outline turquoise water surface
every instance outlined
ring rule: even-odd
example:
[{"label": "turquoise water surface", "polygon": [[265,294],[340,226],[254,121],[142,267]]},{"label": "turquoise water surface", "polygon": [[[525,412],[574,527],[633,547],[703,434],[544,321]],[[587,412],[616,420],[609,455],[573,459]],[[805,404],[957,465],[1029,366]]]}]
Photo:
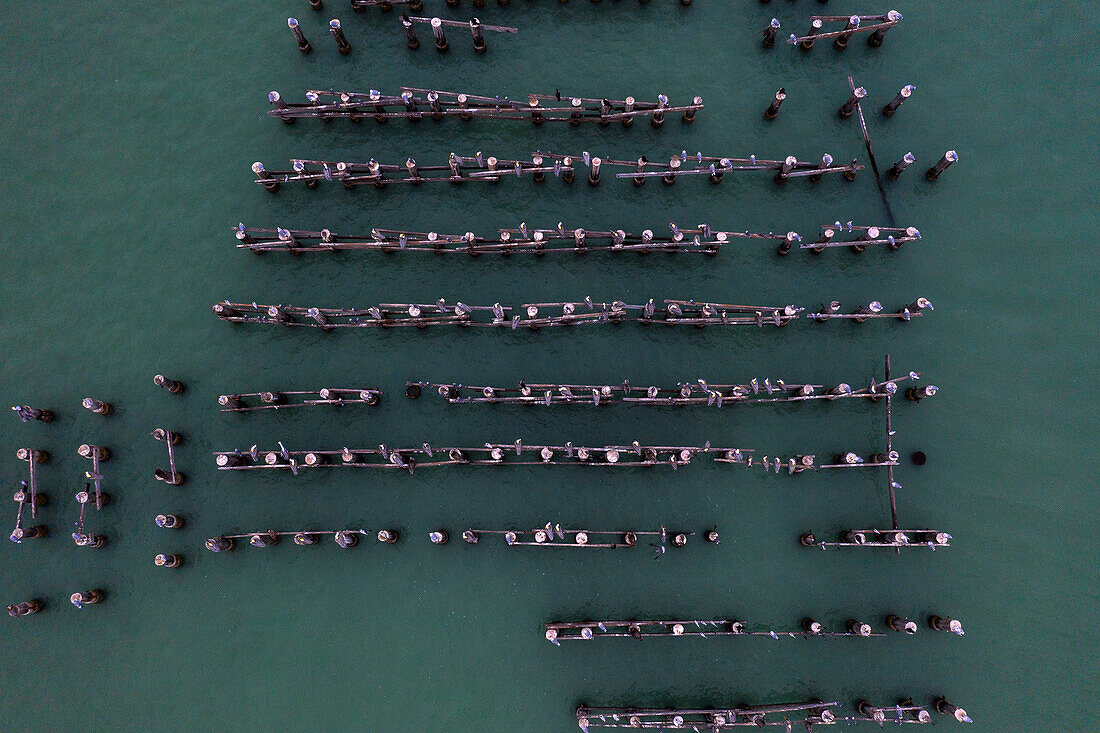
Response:
[{"label": "turquoise water surface", "polygon": [[[355,13],[341,0],[314,14],[304,0],[257,3],[49,3],[1,8],[4,251],[1,402],[53,408],[52,425],[7,419],[0,434],[0,478],[11,493],[27,473],[14,451],[29,446],[52,454],[40,470],[49,538],[0,548],[3,604],[41,597],[43,613],[3,623],[0,722],[4,730],[185,731],[268,729],[574,731],[577,704],[711,706],[820,698],[844,704],[947,695],[988,731],[1087,730],[1096,689],[1095,379],[1096,58],[1085,34],[1100,20],[1095,3],[912,3],[878,50],[856,37],[847,52],[760,47],[759,35],[774,14],[787,32],[804,32],[812,13],[886,12],[865,3],[633,0],[524,0],[455,9],[427,0],[424,13],[521,27],[519,35],[490,35],[484,57],[457,33],[448,53],[406,50],[396,11]],[[415,254],[253,255],[234,249],[233,224],[366,232],[372,227],[481,233],[516,225],[641,229],[706,222],[716,229],[810,233],[830,222],[888,223],[872,173],[776,186],[765,173],[635,187],[605,171],[601,186],[508,180],[489,185],[264,190],[250,181],[253,160],[281,168],[289,158],[443,162],[449,152],[526,158],[536,148],[655,160],[682,149],[719,155],[867,160],[856,121],[836,117],[851,75],[869,90],[868,124],[881,167],[912,151],[919,162],[885,190],[898,225],[919,227],[924,240],[903,250],[777,255],[767,242],[733,242],[716,257],[616,254],[459,258]],[[402,397],[405,380],[506,384],[529,381],[653,384],[760,379],[865,384],[890,353],[896,372],[919,371],[942,391],[922,403],[894,406],[901,524],[947,529],[955,539],[942,552],[807,551],[797,536],[890,521],[884,477],[873,471],[772,476],[700,460],[680,470],[553,467],[456,467],[417,471],[215,472],[211,451],[283,444],[292,449],[500,442],[742,445],[768,455],[875,451],[885,430],[882,403],[701,408],[461,406]],[[209,311],[220,300],[338,307],[446,299],[481,304],[583,299],[683,299],[856,308],[876,298],[892,309],[925,295],[936,311],[912,322],[798,323],[782,329],[661,328],[350,330],[334,332],[222,324]],[[523,98],[529,92],[705,101],[694,125],[579,127],[495,121],[281,123],[266,116],[268,90],[298,102],[308,87],[395,91],[403,85]],[[959,617],[968,633],[825,640],[727,638],[547,644],[542,623],[622,617],[738,618],[781,629],[811,615],[835,627],[859,617],[880,626],[886,613]],[[457,541],[464,528],[532,528],[550,521],[572,528],[721,530],[721,546],[693,541],[655,561],[651,547],[607,552],[528,551]],[[327,386],[382,388],[379,406],[235,414],[217,412],[218,394]],[[398,545],[249,548],[212,555],[201,542],[220,533],[351,527],[397,529]],[[87,463],[75,451],[82,442],[110,447],[103,485],[112,502],[88,524],[110,541],[103,549],[76,548],[69,538]],[[177,459],[188,480],[177,489],[152,478],[167,459],[154,427],[182,432]],[[920,174],[949,148],[961,159],[933,185]],[[905,83],[918,90],[891,120],[876,113]],[[354,50],[340,57],[324,27],[339,16]],[[284,23],[295,14],[315,50],[300,56]],[[98,586],[106,602],[77,611],[67,597]],[[156,372],[183,379],[188,390],[176,397],[152,385]],[[779,86],[789,94],[774,123],[761,114]],[[86,395],[115,405],[108,419],[79,408]],[[152,517],[170,511],[186,520],[181,531],[157,529]],[[158,552],[183,554],[181,569],[153,567]],[[441,548],[426,539],[438,527],[453,537]]]}]

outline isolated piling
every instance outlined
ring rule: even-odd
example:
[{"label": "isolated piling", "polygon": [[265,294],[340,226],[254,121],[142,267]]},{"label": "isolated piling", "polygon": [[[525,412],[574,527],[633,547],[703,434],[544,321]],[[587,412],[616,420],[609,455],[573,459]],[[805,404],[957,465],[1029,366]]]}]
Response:
[{"label": "isolated piling", "polygon": [[336,43],[339,52],[344,55],[351,53],[351,45],[347,40],[340,23],[339,19],[332,19],[329,23],[329,30]]},{"label": "isolated piling", "polygon": [[154,564],[159,567],[176,568],[182,564],[182,556],[175,554],[157,554],[154,559]]},{"label": "isolated piling", "polygon": [[780,107],[786,96],[785,88],[780,88],[775,94],[773,99],[764,114],[764,117],[769,120],[774,120],[778,115]]},{"label": "isolated piling", "polygon": [[103,591],[99,589],[94,589],[90,590],[76,592],[70,595],[70,601],[76,608],[81,609],[86,605],[92,605],[100,603],[104,597]]},{"label": "isolated piling", "polygon": [[54,416],[52,412],[48,410],[24,405],[10,407],[16,413],[22,422],[37,421],[48,423],[52,421]]},{"label": "isolated piling", "polygon": [[310,53],[312,49],[310,44],[300,27],[298,21],[294,18],[288,18],[287,22],[299,49],[302,54],[306,54]]},{"label": "isolated piling", "polygon": [[175,515],[169,514],[158,514],[155,518],[155,525],[161,528],[172,529],[178,529],[183,526],[183,522],[181,518]]},{"label": "isolated piling", "polygon": [[178,394],[183,391],[184,387],[183,383],[177,380],[171,379],[161,374],[156,374],[153,379],[153,383],[157,386],[162,388],[173,394]]},{"label": "isolated piling", "polygon": [[103,416],[110,415],[114,408],[110,404],[90,397],[87,397],[82,399],[82,406],[94,413]]},{"label": "isolated piling", "polygon": [[6,609],[10,617],[17,618],[33,614],[41,611],[44,606],[43,602],[39,599],[31,599],[33,600],[23,602],[16,604],[9,604]]},{"label": "isolated piling", "polygon": [[936,164],[927,170],[926,175],[926,179],[930,181],[936,181],[941,174],[952,164],[958,160],[958,156],[955,150],[949,150],[944,155]]},{"label": "isolated piling", "polygon": [[596,187],[600,181],[600,174],[601,158],[597,157],[593,157],[591,160],[589,169],[588,180],[589,184]]},{"label": "isolated piling", "polygon": [[896,111],[904,101],[908,99],[916,88],[914,85],[905,85],[899,92],[892,101],[883,107],[882,112],[884,116],[892,117]]},{"label": "isolated piling", "polygon": [[915,157],[912,152],[908,152],[900,159],[886,172],[885,177],[891,181],[896,181],[905,169],[915,162]]},{"label": "isolated piling", "polygon": [[768,26],[763,33],[763,39],[762,44],[764,48],[770,48],[774,47],[776,35],[781,26],[780,22],[776,18],[772,18]]}]

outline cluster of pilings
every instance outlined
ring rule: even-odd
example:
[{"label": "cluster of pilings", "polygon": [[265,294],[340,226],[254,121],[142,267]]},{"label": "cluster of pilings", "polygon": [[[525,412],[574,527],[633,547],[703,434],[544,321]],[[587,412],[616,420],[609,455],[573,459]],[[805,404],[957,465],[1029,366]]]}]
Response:
[{"label": "cluster of pilings", "polygon": [[460,234],[372,228],[369,234],[339,234],[329,229],[315,230],[247,227],[242,224],[232,228],[238,247],[259,254],[275,251],[295,254],[338,251],[429,252],[440,254],[463,254],[474,257],[483,254],[526,254],[606,252],[665,253],[694,253],[715,256],[723,245],[738,239],[782,242],[778,247],[789,249],[803,238],[793,230],[784,234],[720,231],[705,223],[692,227],[680,227],[674,221],[668,224],[668,234],[657,233],[652,229],[645,229],[638,235],[622,229],[606,230],[566,227],[560,221],[555,228],[532,228],[522,221],[517,228],[499,228],[495,236],[476,235],[473,231]]},{"label": "cluster of pilings", "polygon": [[[514,27],[485,24],[475,17],[465,21],[450,20],[437,17],[412,16],[402,13],[400,19],[408,48],[415,50],[421,46],[416,30],[417,25],[424,24],[429,26],[433,37],[433,44],[438,52],[444,53],[449,50],[450,45],[445,28],[460,28],[470,32],[475,52],[482,53],[487,50],[485,32],[512,34],[518,33],[519,29]],[[341,21],[336,17],[328,22],[328,30],[334,41],[337,49],[343,56],[352,52],[352,46],[344,32]],[[299,51],[303,54],[311,53],[313,48],[296,18],[287,18],[287,24]],[[417,9],[410,5],[410,9]]]},{"label": "cluster of pilings", "polygon": [[690,123],[703,107],[702,97],[694,96],[689,104],[671,105],[667,96],[661,93],[654,102],[638,101],[631,95],[624,99],[592,98],[556,94],[528,94],[525,101],[514,101],[505,96],[488,96],[402,86],[398,95],[385,95],[375,89],[365,92],[306,90],[306,102],[286,102],[277,91],[269,92],[268,99],[273,108],[267,113],[289,124],[300,118],[311,118],[323,120],[348,119],[354,122],[372,119],[382,123],[390,119],[418,121],[426,117],[436,120],[456,117],[462,120],[489,119],[528,121],[537,125],[547,122],[566,122],[575,127],[588,122],[598,122],[602,127],[617,122],[629,128],[637,118],[649,118],[652,127],[661,128],[666,114],[680,114],[683,121]]},{"label": "cluster of pilings", "polygon": [[435,447],[426,442],[419,447],[388,447],[384,443],[375,448],[350,448],[290,451],[279,441],[277,450],[253,448],[214,452],[216,467],[220,470],[287,470],[297,475],[300,469],[319,468],[385,468],[405,470],[411,474],[415,468],[465,465],[482,466],[503,466],[564,465],[602,467],[670,467],[674,469],[690,464],[697,455],[709,456],[714,463],[742,465],[770,472],[793,475],[812,470],[891,468],[898,465],[899,455],[894,449],[864,456],[854,452],[837,453],[831,462],[818,463],[815,454],[801,454],[784,459],[780,456],[757,458],[752,449],[715,447],[708,441],[701,446],[670,446],[644,445],[636,441],[626,445],[580,446],[567,442],[562,445],[525,444],[521,439],[510,443],[487,443],[474,447]]},{"label": "cluster of pilings", "polygon": [[[20,489],[14,493],[13,499],[17,504],[16,525],[9,537],[13,543],[20,543],[26,540],[43,538],[48,534],[45,525],[32,524],[38,517],[39,508],[47,503],[47,496],[38,489],[38,465],[49,461],[50,455],[45,451],[32,448],[21,448],[16,451],[16,458],[27,464],[29,477],[20,483]],[[29,511],[32,522],[31,526],[24,526],[24,513]]]},{"label": "cluster of pilings", "polygon": [[[800,538],[806,547],[940,548],[950,545],[951,536],[942,530],[899,529],[894,471],[901,459],[894,446],[893,399],[903,397],[916,402],[936,394],[936,385],[918,384],[919,372],[893,377],[887,355],[884,379],[872,378],[865,387],[752,379],[746,383],[716,384],[700,379],[668,387],[521,381],[516,387],[408,381],[404,393],[414,399],[429,388],[450,404],[602,405],[615,402],[673,406],[746,404],[857,399],[885,403],[886,437],[871,453],[841,452],[823,460],[811,452],[787,458],[762,456],[748,449],[682,445],[551,445],[489,442],[473,447],[390,447],[311,450],[241,448],[213,453],[218,470],[286,470],[297,476],[301,468],[393,468],[411,473],[419,467],[474,465],[569,465],[679,468],[692,463],[734,464],[792,475],[814,470],[883,469],[890,499],[890,529],[843,530],[836,541],[822,541],[809,532]],[[642,324],[783,326],[798,318],[814,321],[890,319],[905,322],[934,309],[923,296],[894,310],[875,300],[849,311],[833,300],[818,307],[730,305],[689,300],[641,301],[525,303],[517,306],[434,303],[382,303],[361,309],[223,302],[212,306],[216,317],[232,323],[338,328],[454,325],[534,330],[555,326],[629,322]],[[739,233],[669,225],[669,235],[574,228],[500,228],[495,235],[371,228],[367,234],[339,235],[330,230],[235,227],[237,247],[257,254],[355,250],[434,252],[440,254],[542,254],[549,252],[627,251],[714,254],[733,238],[770,240],[779,255],[809,249],[814,255],[839,246],[858,254],[870,247],[891,252],[922,239],[917,226],[896,227],[887,203],[887,225],[826,224],[815,235]],[[391,163],[292,158],[288,170],[268,170],[260,161],[252,165],[257,184],[274,193],[284,184],[338,182],[348,189],[395,184],[494,182],[512,176],[543,183],[549,174],[571,185],[580,173],[591,187],[600,185],[605,170],[640,187],[652,177],[671,187],[681,175],[703,176],[717,185],[727,173],[765,171],[778,185],[800,177],[816,184],[832,173],[852,182],[864,167],[856,157],[842,163],[826,153],[815,159],[689,155],[687,151],[625,160],[535,150],[527,160],[453,154],[425,166],[409,156]],[[536,93],[518,99],[402,86],[396,92],[308,89],[303,102],[288,102],[276,91],[268,93],[269,115],[292,125],[298,118],[363,120],[484,119],[631,126],[639,116],[659,128],[671,113],[690,124],[703,105],[701,96],[677,107],[662,93],[655,102]],[[932,710],[969,723],[966,712],[941,697],[924,706],[908,698],[886,706],[859,699],[848,712],[825,700],[709,709],[577,708],[578,727],[720,730],[736,727],[810,727],[838,723],[932,723]],[[784,630],[732,619],[593,621],[551,622],[543,627],[547,641],[666,637],[761,636],[795,638],[876,637],[916,634],[921,624],[902,615],[889,615],[880,626],[854,617],[833,629],[810,617]],[[532,529],[466,529],[464,543],[584,549],[635,548],[647,540],[659,558],[669,547],[685,547],[692,532],[568,529],[551,523]],[[810,32],[787,40],[807,51],[824,39],[843,51],[857,33],[876,47],[903,16],[895,10],[880,14],[810,17]],[[311,545],[330,537],[343,549],[372,534],[363,529],[227,534],[205,540],[208,550],[224,553],[239,541],[266,548],[291,535],[295,544]],[[437,51],[448,51],[447,30],[470,32],[477,52],[485,51],[484,31],[516,32],[515,28],[401,13],[400,18],[409,48],[420,47],[417,25],[429,25]],[[345,402],[335,390],[315,392],[272,392],[221,396],[223,412]],[[841,118],[858,117],[870,168],[886,200],[864,113],[869,93],[848,77],[850,95],[836,111]],[[422,12],[423,0],[352,0],[353,9],[402,7],[412,13]],[[913,95],[916,86],[907,83],[880,111],[889,118]],[[931,615],[927,626],[936,631],[962,634],[959,620]],[[909,151],[884,173],[894,182],[917,158]],[[959,157],[950,150],[925,173],[933,181]],[[328,26],[341,54],[352,50],[337,19]],[[764,114],[776,120],[787,92],[780,87]],[[764,46],[773,47],[781,25],[773,18],[763,37]],[[289,27],[303,53],[311,50],[296,20]],[[428,535],[433,545],[449,542],[446,529]],[[396,530],[381,530],[378,541],[396,543]],[[703,534],[707,543],[719,543],[717,527]]]},{"label": "cluster of pilings", "polygon": [[[422,9],[424,0],[351,0],[351,8],[357,12],[361,12],[369,8],[378,8],[385,12],[391,10],[396,6],[408,6],[410,10],[418,11]],[[476,8],[483,7],[492,0],[467,0]],[[316,10],[323,9],[322,0],[309,0],[310,7]],[[450,7],[460,7],[463,3],[458,0],[446,0],[446,5]],[[502,7],[507,7],[511,4],[511,0],[496,0],[495,5]],[[670,0],[686,7],[692,5],[692,0]],[[569,0],[557,0],[557,5],[566,5]],[[645,5],[649,0],[636,0],[638,5]]]},{"label": "cluster of pilings", "polygon": [[223,394],[218,397],[218,403],[222,412],[246,412],[269,409],[283,409],[296,407],[321,405],[342,406],[350,404],[376,405],[380,401],[382,393],[379,389],[361,388],[323,388],[315,391],[265,391],[254,393]]},{"label": "cluster of pilings", "polygon": [[[817,255],[829,248],[846,247],[856,253],[862,253],[869,247],[883,246],[890,251],[897,251],[905,244],[922,240],[921,232],[915,227],[897,227],[854,225],[850,222],[846,224],[836,222],[831,225],[822,225],[817,239],[812,242],[800,241],[799,249],[807,249]],[[784,255],[789,252],[789,248],[785,252],[781,246],[778,253]]]},{"label": "cluster of pilings", "polygon": [[[168,469],[158,468],[154,469],[154,478],[171,486],[181,486],[185,479],[184,474],[177,468],[176,457],[176,448],[183,440],[182,434],[177,431],[157,427],[150,433],[154,439],[165,444],[168,461]],[[154,524],[160,529],[177,530],[184,528],[184,519],[177,514],[164,512],[154,515]],[[185,391],[185,386],[182,381],[168,377],[163,374],[156,374],[152,380],[154,385],[174,395],[179,395]],[[175,553],[157,553],[154,557],[154,566],[172,569],[182,567],[184,560],[183,555]]]},{"label": "cluster of pilings", "polygon": [[156,468],[153,476],[158,480],[174,486],[179,486],[183,484],[185,479],[184,474],[177,469],[175,455],[175,446],[179,445],[182,440],[182,433],[157,427],[151,433],[152,437],[159,442],[163,442],[166,446],[168,459],[168,469]]},{"label": "cluster of pilings", "polygon": [[[469,544],[479,544],[485,535],[500,536],[506,546],[513,547],[564,548],[583,549],[608,549],[637,548],[640,540],[654,540],[648,545],[655,549],[655,559],[664,555],[668,547],[679,548],[686,546],[694,532],[670,531],[663,525],[656,531],[621,530],[563,529],[560,523],[554,524],[548,522],[545,526],[529,530],[509,529],[468,529],[463,532],[463,540]],[[705,533],[706,543],[720,544],[717,529],[711,529]]]},{"label": "cluster of pilings", "polygon": [[[839,50],[845,50],[854,34],[867,33],[867,45],[871,47],[881,47],[886,33],[903,19],[902,14],[894,9],[882,14],[837,16],[827,15],[814,15],[809,18],[810,29],[801,37],[793,33],[787,39],[788,44],[797,46],[805,51],[810,51],[818,40],[834,39],[834,47]],[[769,48],[774,45],[776,34],[781,26],[778,20],[773,18],[764,32],[764,45]]]},{"label": "cluster of pilings", "polygon": [[747,462],[753,451],[747,449],[711,447],[709,443],[702,446],[664,446],[633,444],[590,447],[567,443],[560,445],[525,444],[521,439],[511,443],[498,444],[488,443],[473,447],[435,447],[425,442],[419,447],[402,447],[348,448],[323,450],[291,451],[280,445],[279,450],[259,450],[256,446],[249,450],[218,451],[214,453],[216,467],[221,470],[289,470],[295,473],[302,468],[394,468],[412,472],[414,468],[466,465],[480,466],[523,465],[572,465],[614,467],[688,466],[696,455],[716,456],[737,463]]},{"label": "cluster of pilings", "polygon": [[803,546],[823,549],[848,547],[911,548],[929,548],[933,550],[950,545],[951,535],[945,532],[930,529],[851,529],[842,531],[835,541],[818,539],[811,531],[800,536],[800,542]]},{"label": "cluster of pilings", "polygon": [[344,530],[265,531],[234,534],[224,534],[205,540],[204,547],[213,552],[223,552],[233,550],[238,540],[245,541],[252,547],[265,548],[278,544],[282,538],[291,537],[291,541],[298,546],[311,546],[331,537],[335,544],[344,549],[350,549],[358,544],[360,536],[369,537],[374,534],[379,542],[385,544],[395,544],[398,540],[398,531],[390,529],[384,529],[373,533],[365,529],[342,529]]},{"label": "cluster of pilings", "polygon": [[[893,443],[895,433],[892,416],[893,401],[897,391],[897,379],[892,378],[890,356],[885,357],[885,379],[882,384],[894,385],[892,389],[885,389],[880,392],[885,408],[885,441],[884,450],[865,459],[854,453],[838,454],[834,459],[834,463],[820,468],[838,468],[868,466],[881,466],[886,468],[886,481],[891,517],[891,529],[849,529],[841,531],[836,541],[819,540],[812,531],[804,534],[799,538],[800,544],[806,547],[825,549],[843,547],[890,548],[899,553],[904,548],[929,548],[933,550],[950,545],[951,535],[945,531],[930,529],[900,529],[898,517],[896,491],[902,487],[895,479],[894,470],[898,463],[899,455]],[[935,395],[938,390],[933,384],[920,387],[913,386],[906,390],[906,398],[916,401]],[[924,462],[924,452],[918,452],[914,457],[914,462],[920,464]]]},{"label": "cluster of pilings", "polygon": [[891,705],[878,705],[866,700],[855,702],[850,713],[834,711],[841,703],[818,700],[762,705],[738,705],[721,708],[691,708],[597,707],[582,705],[576,711],[578,725],[582,731],[604,728],[686,729],[719,731],[737,727],[784,727],[789,731],[796,725],[810,730],[817,725],[872,723],[881,726],[885,723],[902,724],[934,724],[933,716],[929,713],[928,708],[961,722],[972,722],[965,710],[949,702],[942,696],[933,699],[930,705],[918,705],[910,698],[901,699]]},{"label": "cluster of pilings", "polygon": [[[452,307],[442,297],[433,303],[384,303],[363,309],[273,305],[224,301],[212,306],[213,314],[223,321],[234,323],[319,328],[326,331],[336,328],[371,328],[449,326],[537,330],[541,328],[599,324],[635,323],[674,326],[731,326],[782,327],[799,318],[806,308],[794,305],[778,306],[742,305],[667,299],[659,309],[653,299],[632,305],[619,300],[608,303],[591,300],[526,304],[516,307],[500,305],[468,305],[458,300]],[[850,313],[841,312],[840,301],[834,301],[807,315],[812,321],[850,320],[856,323],[882,318],[908,321],[934,307],[926,298],[918,299],[896,310],[886,310],[880,301],[874,301]]]},{"label": "cluster of pilings", "polygon": [[91,462],[90,470],[85,472],[84,477],[88,482],[83,491],[76,493],[76,500],[80,507],[72,538],[77,547],[101,548],[106,544],[106,537],[87,530],[85,526],[87,510],[89,506],[99,512],[109,501],[109,496],[102,491],[101,462],[108,460],[110,456],[109,448],[95,445],[83,444],[78,449],[77,454]]},{"label": "cluster of pilings", "polygon": [[[74,495],[80,509],[71,536],[76,547],[101,548],[107,544],[107,537],[87,527],[89,509],[99,512],[109,503],[110,497],[103,489],[102,464],[110,459],[110,451],[107,447],[86,442],[77,448],[76,454],[89,462],[88,470],[83,471],[84,489]],[[28,479],[20,482],[20,489],[12,496],[17,505],[15,526],[8,538],[14,543],[21,544],[25,541],[48,537],[47,525],[35,523],[39,518],[39,509],[48,503],[46,494],[41,491],[39,485],[38,467],[52,459],[49,453],[38,448],[21,448],[16,451],[16,459],[28,465]],[[47,605],[40,597],[6,605],[8,613],[13,619],[40,613]],[[23,423],[34,421],[49,423],[55,418],[52,410],[25,405],[11,407]],[[107,594],[99,587],[72,593],[69,597],[70,604],[79,609],[101,603]],[[94,414],[105,417],[114,414],[114,406],[110,403],[91,397],[81,399],[81,407]]]},{"label": "cluster of pilings", "polygon": [[487,42],[483,34],[487,31],[509,34],[517,34],[520,30],[515,27],[483,24],[478,18],[471,18],[467,21],[446,20],[439,17],[424,17],[401,14],[400,20],[405,36],[406,44],[409,49],[416,50],[421,46],[416,31],[416,24],[428,24],[433,37],[433,44],[436,50],[445,54],[449,49],[449,42],[446,36],[446,28],[461,28],[470,32],[474,50],[478,53],[484,53],[487,49]]},{"label": "cluster of pilings", "polygon": [[[646,620],[589,620],[547,623],[544,627],[546,640],[560,646],[561,641],[578,640],[588,641],[600,638],[633,638],[638,640],[657,637],[717,637],[732,636],[804,639],[854,637],[862,638],[883,637],[892,632],[913,635],[920,629],[918,623],[903,615],[890,614],[885,617],[882,631],[876,631],[872,624],[858,619],[848,619],[840,630],[829,630],[819,621],[809,617],[803,618],[797,630],[781,629],[734,619],[702,619],[684,620],[668,619]],[[933,615],[928,618],[929,629],[963,635],[961,622],[955,619]]]},{"label": "cluster of pilings", "polygon": [[669,155],[666,162],[651,162],[645,155],[633,160],[606,159],[583,152],[578,156],[536,151],[529,160],[506,159],[483,155],[480,151],[471,157],[450,153],[446,165],[420,165],[410,156],[402,163],[381,163],[373,158],[365,163],[301,159],[292,159],[290,170],[268,170],[259,160],[251,166],[257,183],[273,193],[286,183],[302,183],[312,189],[323,181],[342,183],[348,189],[364,186],[382,188],[394,184],[420,185],[426,183],[448,182],[454,184],[476,181],[495,182],[508,177],[522,178],[528,176],[536,183],[544,182],[548,173],[569,184],[573,182],[582,163],[591,186],[600,185],[603,166],[631,169],[614,175],[619,179],[631,179],[636,186],[642,186],[650,178],[660,178],[665,185],[672,185],[682,176],[706,176],[711,183],[719,183],[725,174],[757,171],[774,172],[775,183],[782,184],[793,178],[806,178],[812,182],[819,182],[825,174],[843,174],[844,180],[854,180],[858,171],[865,167],[855,159],[844,165],[835,165],[831,155],[824,154],[819,162],[803,161],[792,155],[776,160],[716,156],[690,155],[685,151]]},{"label": "cluster of pilings", "polygon": [[[782,379],[751,379],[748,383],[734,384],[710,383],[703,379],[677,383],[675,387],[633,386],[626,379],[620,384],[542,383],[521,381],[517,386],[472,386],[455,383],[407,382],[405,393],[411,399],[417,399],[424,389],[432,390],[450,404],[489,403],[549,406],[560,405],[598,405],[618,402],[630,404],[670,406],[701,405],[721,407],[725,405],[866,399],[873,402],[897,391],[899,383],[914,382],[920,378],[920,372],[912,372],[882,383],[872,379],[867,387],[855,388],[844,381],[832,387],[810,383],[788,383]],[[939,390],[934,384],[905,388],[906,396],[915,401],[934,395]]]}]

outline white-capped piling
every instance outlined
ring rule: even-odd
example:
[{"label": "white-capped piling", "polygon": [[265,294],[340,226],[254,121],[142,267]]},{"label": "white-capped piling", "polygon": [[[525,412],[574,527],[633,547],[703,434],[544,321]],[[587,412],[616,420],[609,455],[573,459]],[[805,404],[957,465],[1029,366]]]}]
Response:
[{"label": "white-capped piling", "polygon": [[860,17],[856,15],[852,15],[848,19],[843,32],[835,37],[834,42],[835,48],[842,51],[846,49],[850,39],[853,34],[859,27],[861,23]]},{"label": "white-capped piling", "polygon": [[916,88],[914,85],[905,85],[899,92],[892,101],[883,107],[882,112],[884,116],[892,117],[896,111],[912,94]]},{"label": "white-capped piling", "polygon": [[299,50],[302,54],[306,54],[310,53],[312,49],[310,44],[300,27],[299,23],[296,18],[290,17],[287,21],[288,26],[297,44]]},{"label": "white-capped piling", "polygon": [[763,47],[769,49],[774,47],[776,35],[781,26],[780,20],[772,18],[763,33],[763,39],[762,43]]},{"label": "white-capped piling", "polygon": [[886,171],[885,176],[889,181],[896,181],[904,170],[915,162],[915,157],[912,152],[906,152],[904,156],[895,163],[891,168]]},{"label": "white-capped piling", "polygon": [[930,181],[936,181],[941,174],[951,165],[958,160],[958,155],[956,151],[952,150],[948,150],[938,162],[926,171],[926,179]]},{"label": "white-capped piling", "polygon": [[866,88],[859,87],[854,90],[849,98],[840,108],[838,113],[841,118],[846,118],[851,116],[856,110],[857,105],[867,96]]},{"label": "white-capped piling", "polygon": [[786,96],[785,88],[781,87],[775,94],[764,114],[765,119],[774,120],[778,115],[782,102],[785,100]]},{"label": "white-capped piling", "polygon": [[114,407],[110,404],[100,400],[88,397],[82,399],[82,406],[95,414],[106,416],[111,414]]},{"label": "white-capped piling", "polygon": [[329,21],[329,30],[336,43],[338,51],[343,55],[351,53],[351,46],[344,33],[339,19],[333,19]]},{"label": "white-capped piling", "polygon": [[167,377],[161,374],[154,375],[153,381],[154,385],[162,388],[173,394],[178,394],[182,392],[184,388],[184,386],[182,382]]},{"label": "white-capped piling", "polygon": [[52,421],[54,416],[50,410],[23,405],[11,406],[11,410],[14,411],[22,422],[37,421],[48,423]]}]

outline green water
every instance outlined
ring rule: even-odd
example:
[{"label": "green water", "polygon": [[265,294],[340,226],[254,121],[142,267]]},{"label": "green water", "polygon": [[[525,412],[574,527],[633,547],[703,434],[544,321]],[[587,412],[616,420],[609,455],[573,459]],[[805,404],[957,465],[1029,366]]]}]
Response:
[{"label": "green water", "polygon": [[[396,13],[351,13],[343,0],[316,14],[301,2],[51,3],[0,8],[4,235],[1,403],[47,406],[59,414],[52,426],[6,419],[0,438],[0,477],[11,492],[26,472],[13,453],[25,445],[54,455],[40,472],[50,538],[0,549],[2,602],[44,598],[44,613],[2,623],[0,725],[6,730],[523,730],[573,731],[576,704],[723,705],[817,697],[847,703],[947,694],[988,731],[1080,730],[1096,691],[1095,368],[1095,210],[1096,56],[1084,32],[1100,20],[1094,3],[912,3],[877,51],[856,37],[847,53],[759,48],[758,35],[773,14],[799,34],[818,3],[698,0],[687,10],[669,0],[486,3],[481,20],[521,26],[519,36],[491,36],[483,58],[457,33],[450,54],[405,51]],[[623,158],[685,149],[729,156],[866,158],[855,122],[836,119],[849,72],[871,92],[872,111],[908,82],[919,89],[892,120],[868,115],[880,164],[913,150],[919,162],[887,191],[899,224],[919,226],[925,241],[899,251],[775,257],[768,246],[731,244],[716,258],[612,255],[467,260],[416,255],[254,256],[234,250],[229,225],[482,231],[517,225],[639,229],[705,221],[718,229],[813,232],[823,222],[887,223],[872,175],[777,187],[763,174],[635,188],[608,175],[600,187],[506,180],[498,184],[357,190],[285,188],[275,197],[249,182],[252,160],[280,168],[289,157],[443,161],[449,151],[521,158],[537,147]],[[901,525],[944,528],[956,537],[947,551],[818,553],[797,546],[797,535],[889,521],[883,479],[873,472],[772,476],[702,461],[684,469],[460,468],[398,472],[216,473],[210,451],[283,441],[289,448],[501,442],[701,442],[757,448],[763,453],[872,451],[885,426],[881,406],[845,404],[712,410],[464,407],[400,396],[405,379],[507,384],[519,379],[670,384],[683,380],[867,381],[889,351],[897,371],[918,370],[943,389],[932,401],[896,405],[897,449],[926,451],[929,463],[898,470]],[[725,302],[903,304],[926,295],[937,310],[918,320],[703,331],[610,327],[530,333],[480,329],[325,333],[221,324],[209,312],[218,299],[337,306],[434,299],[480,303],[579,299],[699,298]],[[520,97],[532,91],[684,100],[699,93],[707,104],[693,125],[573,128],[497,122],[280,123],[265,116],[270,88],[297,102],[307,87],[396,90],[401,84]],[[692,639],[551,646],[541,638],[544,621],[635,616],[736,617],[783,629],[809,614],[833,625],[890,614],[957,616],[968,633],[865,640]],[[571,527],[721,529],[720,547],[695,542],[654,562],[649,551],[517,551],[456,541],[464,527],[535,527],[549,520]],[[345,527],[397,528],[400,544],[204,552],[202,538],[235,531]],[[214,409],[219,393],[370,385],[386,391],[381,405],[225,416]],[[103,550],[76,549],[68,538],[86,463],[75,451],[82,441],[111,447],[104,487],[113,500],[89,525],[110,539]],[[182,432],[180,488],[153,481],[165,449],[147,434],[158,425]],[[961,159],[933,186],[919,173],[950,147]],[[340,58],[322,24],[340,16],[355,52]],[[107,602],[78,612],[66,602],[72,591],[104,588]],[[284,23],[297,14],[315,52],[301,58]],[[789,92],[778,121],[766,124],[760,114],[779,85]],[[177,398],[151,385],[157,371],[185,380],[188,391]],[[78,407],[89,394],[117,407],[107,420]],[[156,552],[183,553],[182,569],[154,568]],[[181,532],[155,528],[160,511],[185,517]],[[836,0],[827,12],[885,11]],[[425,536],[441,526],[455,539],[437,548]]]}]

